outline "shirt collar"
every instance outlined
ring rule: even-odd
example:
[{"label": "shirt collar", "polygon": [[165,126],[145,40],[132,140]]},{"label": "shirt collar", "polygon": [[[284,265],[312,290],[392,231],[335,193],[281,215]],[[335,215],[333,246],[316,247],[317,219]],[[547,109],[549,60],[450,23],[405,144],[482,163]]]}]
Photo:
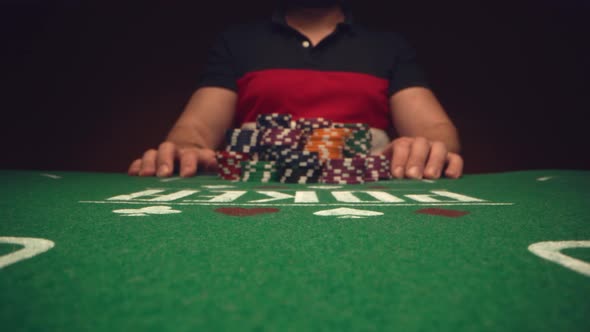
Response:
[{"label": "shirt collar", "polygon": [[[271,19],[273,24],[283,27],[290,28],[286,20],[286,13],[284,8],[279,8],[273,12]],[[350,8],[344,6],[343,10],[345,17],[344,21],[338,24],[337,28],[344,28],[349,31],[353,31],[353,19],[352,14]]]}]

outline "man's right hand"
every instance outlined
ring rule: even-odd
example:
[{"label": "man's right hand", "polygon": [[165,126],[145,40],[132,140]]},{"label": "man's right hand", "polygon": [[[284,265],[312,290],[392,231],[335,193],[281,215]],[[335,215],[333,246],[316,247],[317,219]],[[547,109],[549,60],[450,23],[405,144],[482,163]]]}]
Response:
[{"label": "man's right hand", "polygon": [[152,149],[145,152],[142,158],[137,159],[131,163],[127,174],[134,176],[149,176],[168,177],[173,175],[175,170],[175,162],[178,161],[179,169],[181,177],[187,177],[194,176],[198,170],[205,171],[216,171],[217,165],[214,151],[209,149],[198,148],[194,146],[189,146],[179,145],[169,141],[166,141],[159,146],[158,150]]}]

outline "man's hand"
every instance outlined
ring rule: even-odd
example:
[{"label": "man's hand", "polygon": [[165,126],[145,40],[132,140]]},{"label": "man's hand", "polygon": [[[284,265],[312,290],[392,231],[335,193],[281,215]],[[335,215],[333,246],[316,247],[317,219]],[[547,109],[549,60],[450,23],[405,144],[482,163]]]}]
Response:
[{"label": "man's hand", "polygon": [[391,171],[394,177],[400,179],[405,178],[420,179],[424,178],[429,179],[439,179],[443,173],[450,178],[458,178],[462,175],[463,169],[463,160],[460,155],[449,151],[444,143],[439,141],[430,141],[422,137],[402,137],[392,141],[383,152],[391,161]]},{"label": "man's hand", "polygon": [[[178,162],[181,177],[189,177],[195,175],[198,171],[214,171],[218,168],[214,151],[210,149],[217,147],[222,143],[226,130],[230,128],[234,117],[237,93],[224,88],[210,87],[204,87],[197,90],[192,96],[182,114],[168,135],[165,142],[161,144],[157,150],[153,149],[146,151],[143,157],[132,162],[128,171],[129,175],[168,177],[174,174],[175,162]],[[183,142],[181,144],[172,142]]]},{"label": "man's hand", "polygon": [[168,177],[174,174],[174,169],[175,161],[179,161],[180,176],[185,177],[195,176],[197,170],[210,171],[215,171],[217,167],[215,152],[209,149],[204,149],[191,146],[181,146],[169,141],[160,144],[158,150],[152,149],[145,152],[142,158],[136,159],[131,164],[127,173],[132,176],[149,176]]}]

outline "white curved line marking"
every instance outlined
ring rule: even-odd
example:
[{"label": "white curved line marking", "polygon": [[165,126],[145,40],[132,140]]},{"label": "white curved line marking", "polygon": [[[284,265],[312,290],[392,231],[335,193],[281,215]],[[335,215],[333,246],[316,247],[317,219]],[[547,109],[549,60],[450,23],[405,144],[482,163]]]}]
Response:
[{"label": "white curved line marking", "polygon": [[171,177],[169,178],[165,178],[160,180],[160,182],[164,182],[164,183],[176,181],[183,179],[180,177]]},{"label": "white curved line marking", "polygon": [[61,179],[62,177],[57,175],[45,173],[43,174],[39,174],[42,176],[47,177],[53,179]]},{"label": "white curved line marking", "polygon": [[548,241],[531,244],[527,249],[534,254],[542,258],[553,262],[586,276],[590,277],[590,263],[563,254],[559,251],[566,249],[573,248],[590,248],[590,241]]},{"label": "white curved line marking", "polygon": [[0,243],[15,244],[24,246],[24,248],[6,255],[0,257],[0,269],[20,261],[31,258],[47,251],[54,247],[54,242],[45,239],[35,238],[2,237],[0,237]]}]

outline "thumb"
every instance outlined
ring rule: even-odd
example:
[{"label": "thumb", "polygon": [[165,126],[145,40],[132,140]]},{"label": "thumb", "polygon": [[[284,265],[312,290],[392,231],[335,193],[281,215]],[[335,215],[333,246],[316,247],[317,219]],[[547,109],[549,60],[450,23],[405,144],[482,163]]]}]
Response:
[{"label": "thumb", "polygon": [[390,142],[390,143],[381,149],[380,149],[378,154],[384,155],[388,158],[387,159],[391,160],[393,155],[393,142]]}]

